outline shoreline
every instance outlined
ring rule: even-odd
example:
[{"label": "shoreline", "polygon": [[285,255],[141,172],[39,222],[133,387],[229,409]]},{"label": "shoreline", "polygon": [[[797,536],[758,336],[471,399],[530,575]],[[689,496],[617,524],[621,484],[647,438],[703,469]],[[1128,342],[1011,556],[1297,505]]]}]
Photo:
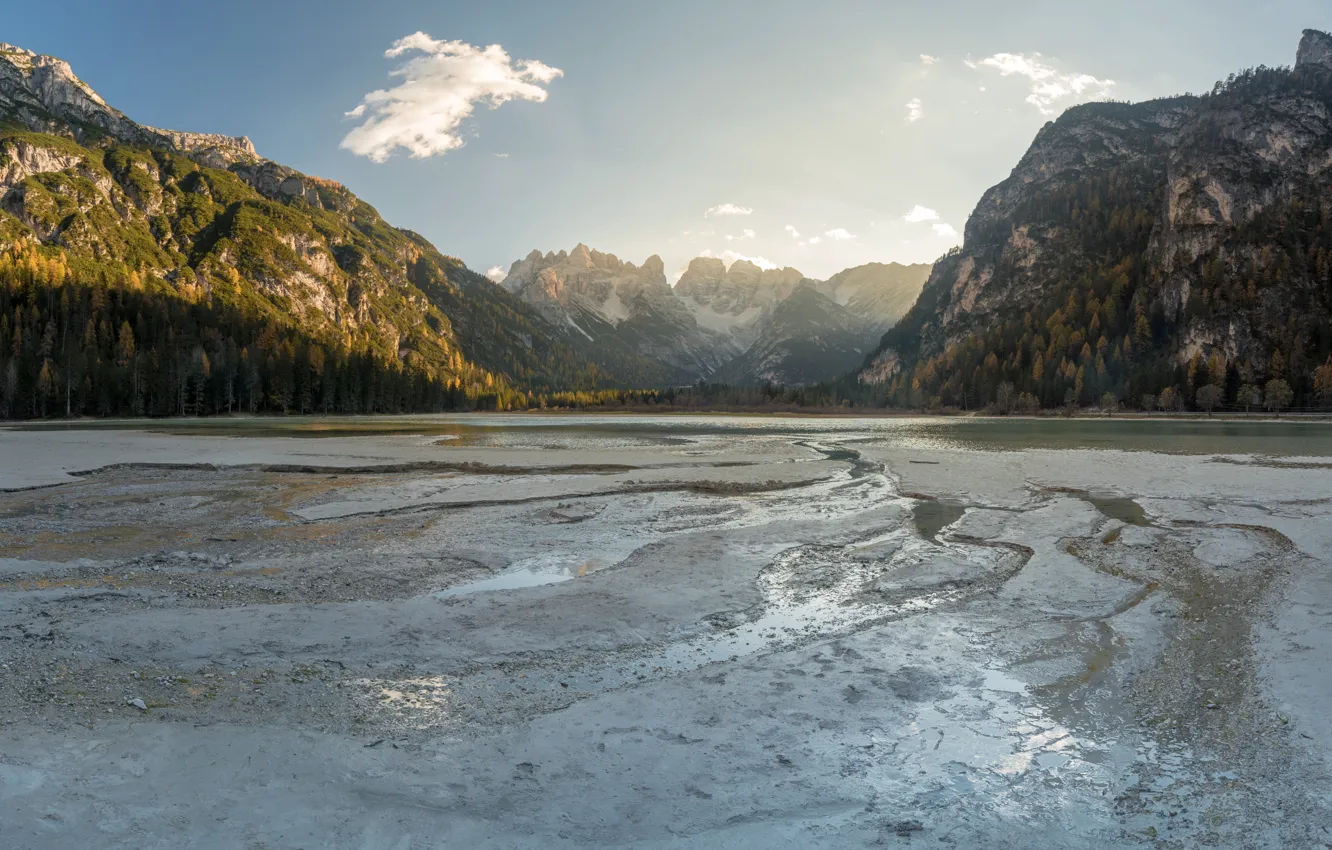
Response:
[{"label": "shoreline", "polygon": [[1294,413],[1278,417],[1259,414],[1236,414],[1214,415],[1190,412],[1160,414],[1124,413],[1115,414],[1081,413],[1072,415],[988,414],[977,412],[923,412],[874,409],[822,410],[715,409],[647,407],[634,409],[619,407],[602,409],[538,409],[495,411],[455,411],[420,413],[378,413],[228,414],[216,416],[187,416],[119,418],[0,419],[0,429],[22,430],[114,428],[119,425],[137,427],[149,424],[252,422],[349,421],[403,421],[457,418],[494,417],[517,418],[543,416],[576,418],[602,416],[647,417],[677,416],[686,417],[736,417],[811,419],[906,419],[1051,422],[1055,421],[1210,422],[1229,424],[1332,423],[1332,413]]}]

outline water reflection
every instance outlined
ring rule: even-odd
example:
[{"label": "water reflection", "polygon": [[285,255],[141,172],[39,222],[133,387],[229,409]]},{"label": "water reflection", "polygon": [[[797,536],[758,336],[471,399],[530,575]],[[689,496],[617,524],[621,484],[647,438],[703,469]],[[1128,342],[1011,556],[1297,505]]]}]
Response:
[{"label": "water reflection", "polygon": [[920,417],[843,418],[839,417],[703,415],[646,416],[622,414],[552,415],[546,414],[445,414],[429,416],[366,416],[56,422],[30,423],[15,427],[26,429],[128,429],[187,435],[259,437],[336,437],[412,435],[450,437],[442,446],[547,447],[588,440],[614,447],[682,444],[689,435],[823,437],[841,442],[856,441],[918,449],[1014,450],[1025,449],[1109,449],[1197,454],[1250,454],[1332,457],[1332,423],[1309,421],[1259,421],[1147,419],[1055,419]]}]

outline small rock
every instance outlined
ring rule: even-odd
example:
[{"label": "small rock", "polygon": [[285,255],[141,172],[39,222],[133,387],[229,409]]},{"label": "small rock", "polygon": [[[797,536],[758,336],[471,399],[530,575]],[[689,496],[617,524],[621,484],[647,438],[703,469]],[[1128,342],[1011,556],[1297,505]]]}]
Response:
[{"label": "small rock", "polygon": [[894,823],[892,827],[896,835],[904,837],[909,835],[914,832],[923,831],[924,827],[919,821],[913,820],[905,820]]},{"label": "small rock", "polygon": [[140,698],[135,698],[130,700],[129,700],[127,704],[141,711],[147,711],[147,704]]},{"label": "small rock", "polygon": [[1209,702],[1205,707],[1209,710],[1218,710],[1221,706],[1218,704]]}]

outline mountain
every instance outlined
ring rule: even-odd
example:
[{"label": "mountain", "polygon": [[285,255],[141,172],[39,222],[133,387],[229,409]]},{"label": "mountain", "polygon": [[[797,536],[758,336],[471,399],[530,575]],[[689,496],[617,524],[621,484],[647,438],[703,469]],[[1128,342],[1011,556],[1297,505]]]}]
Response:
[{"label": "mountain", "polygon": [[735,384],[769,383],[792,386],[811,384],[848,372],[863,360],[877,329],[818,290],[818,282],[806,280],[796,286],[792,293],[775,304],[770,314],[764,319],[760,333],[750,346],[711,376],[712,381]]},{"label": "mountain", "polygon": [[1201,388],[1216,385],[1224,404],[1242,404],[1269,381],[1286,381],[1298,405],[1332,401],[1332,89],[1332,36],[1305,31],[1294,68],[1260,68],[1233,75],[1202,96],[1181,96],[1135,104],[1098,102],[1072,108],[1042,129],[1009,178],[985,192],[966,226],[964,244],[936,264],[917,303],[885,337],[858,376],[871,392],[899,404],[939,403],[971,407],[994,399],[1002,383],[1045,404],[1091,403],[1107,392],[1137,404],[1146,396],[1193,400]]},{"label": "mountain", "polygon": [[609,359],[645,360],[665,366],[660,383],[688,383],[715,370],[731,351],[725,338],[702,327],[668,285],[660,257],[649,257],[641,268],[607,253],[595,251],[580,243],[571,251],[545,254],[535,251],[513,265],[500,286],[530,304],[555,325],[584,338]]},{"label": "mountain", "polygon": [[881,331],[885,331],[902,318],[914,304],[929,276],[932,266],[928,264],[904,265],[895,263],[871,263],[846,269],[834,275],[821,285],[820,290],[854,314],[865,318]]},{"label": "mountain", "polygon": [[675,286],[675,291],[701,324],[729,338],[736,355],[754,343],[760,333],[763,322],[776,305],[789,296],[805,278],[800,272],[792,268],[764,269],[748,260],[736,260],[728,268],[720,258],[699,257],[692,260]]},{"label": "mountain", "polygon": [[[661,259],[654,255],[639,266],[580,244],[570,251],[534,252],[512,265],[501,286],[538,310],[547,320],[574,336],[582,336],[609,359],[637,356],[669,367],[673,383],[691,383],[701,379],[746,384],[770,382],[800,384],[826,379],[853,370],[880,335],[908,309],[928,275],[929,265],[870,264],[846,270],[824,282],[810,280],[794,268],[766,269],[742,259],[728,266],[718,257],[695,257],[674,287],[667,282]],[[799,352],[811,352],[811,362],[801,365]]]},{"label": "mountain", "polygon": [[441,253],[418,234],[387,225],[376,210],[336,182],[309,176],[261,157],[247,138],[163,130],[138,124],[107,104],[61,60],[0,44],[0,416],[33,416],[59,412],[160,414],[230,410],[392,410],[517,403],[518,389],[653,385],[669,377],[659,364],[641,358],[614,356],[553,326],[538,311]]}]

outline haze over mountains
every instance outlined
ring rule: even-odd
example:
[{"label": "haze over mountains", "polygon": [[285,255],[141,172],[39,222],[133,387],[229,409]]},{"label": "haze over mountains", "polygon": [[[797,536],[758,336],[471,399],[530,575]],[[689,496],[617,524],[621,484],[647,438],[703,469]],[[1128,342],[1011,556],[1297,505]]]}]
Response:
[{"label": "haze over mountains", "polygon": [[541,311],[546,318],[599,344],[620,346],[671,366],[681,382],[710,379],[736,383],[804,384],[837,376],[855,368],[882,334],[909,309],[929,273],[929,265],[870,264],[843,271],[826,281],[811,280],[794,268],[763,269],[749,260],[737,260],[728,267],[717,257],[694,258],[673,288],[668,282],[661,259],[652,255],[640,266],[580,244],[567,252],[532,253],[513,264],[501,285]]}]

